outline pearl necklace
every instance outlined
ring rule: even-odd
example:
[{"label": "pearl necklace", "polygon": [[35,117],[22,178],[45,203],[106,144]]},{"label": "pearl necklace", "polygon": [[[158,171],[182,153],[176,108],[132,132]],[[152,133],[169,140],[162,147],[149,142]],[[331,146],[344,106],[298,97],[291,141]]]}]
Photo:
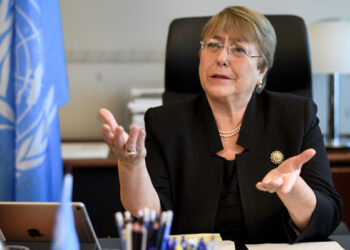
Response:
[{"label": "pearl necklace", "polygon": [[241,126],[243,124],[239,124],[236,128],[230,131],[223,131],[219,130],[219,134],[221,138],[226,138],[231,137],[235,135],[240,132]]}]

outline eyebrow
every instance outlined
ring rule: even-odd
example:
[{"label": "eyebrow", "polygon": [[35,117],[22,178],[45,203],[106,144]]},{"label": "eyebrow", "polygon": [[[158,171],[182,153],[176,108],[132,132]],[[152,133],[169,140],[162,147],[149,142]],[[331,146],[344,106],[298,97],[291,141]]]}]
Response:
[{"label": "eyebrow", "polygon": [[[241,39],[237,38],[231,38],[230,36],[229,41],[231,43],[240,43],[245,42]],[[213,37],[212,38],[221,41],[219,42],[223,42],[225,39],[223,37],[216,35]]]}]

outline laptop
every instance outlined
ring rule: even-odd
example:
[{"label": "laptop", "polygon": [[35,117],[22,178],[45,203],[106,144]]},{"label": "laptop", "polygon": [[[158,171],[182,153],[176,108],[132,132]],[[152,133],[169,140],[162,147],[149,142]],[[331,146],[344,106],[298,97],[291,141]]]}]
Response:
[{"label": "laptop", "polygon": [[[0,202],[0,230],[6,241],[17,242],[35,241],[36,242],[51,242],[53,237],[53,232],[56,219],[56,214],[59,204],[58,202]],[[71,204],[74,212],[75,224],[78,237],[80,243],[95,243],[96,249],[100,250],[101,248],[84,204],[80,202],[72,202]]]}]

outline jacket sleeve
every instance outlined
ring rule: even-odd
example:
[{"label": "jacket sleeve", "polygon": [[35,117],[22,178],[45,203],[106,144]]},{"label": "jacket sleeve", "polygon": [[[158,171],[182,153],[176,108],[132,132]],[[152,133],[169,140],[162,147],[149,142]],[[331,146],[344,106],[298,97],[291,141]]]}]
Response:
[{"label": "jacket sleeve", "polygon": [[162,210],[173,210],[173,207],[171,195],[171,188],[169,175],[159,142],[157,140],[157,131],[156,113],[154,109],[149,109],[145,115],[145,122],[146,136],[145,145],[147,152],[146,159],[146,163],[147,169],[151,179],[153,185],[159,197],[161,204]]},{"label": "jacket sleeve", "polygon": [[294,238],[290,240],[293,242],[308,241],[327,238],[335,229],[338,225],[340,223],[342,211],[342,201],[334,186],[329,163],[323,140],[323,137],[319,127],[319,121],[316,115],[317,110],[316,106],[309,98],[305,103],[304,116],[305,125],[304,128],[304,136],[302,146],[302,151],[313,147],[316,151],[316,155],[302,167],[301,176],[312,189],[316,196],[317,203],[308,226],[300,234],[296,234]]}]

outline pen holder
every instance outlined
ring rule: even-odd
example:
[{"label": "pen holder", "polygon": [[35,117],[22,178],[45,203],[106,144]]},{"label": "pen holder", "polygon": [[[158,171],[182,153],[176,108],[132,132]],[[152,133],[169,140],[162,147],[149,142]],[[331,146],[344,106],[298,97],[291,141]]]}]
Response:
[{"label": "pen holder", "polygon": [[147,209],[139,210],[138,218],[133,218],[128,210],[124,214],[120,212],[116,212],[115,217],[118,232],[119,236],[122,240],[122,250],[167,250],[167,240],[171,230],[171,226],[173,217],[173,211],[163,211],[158,217],[155,211],[151,211]]}]

